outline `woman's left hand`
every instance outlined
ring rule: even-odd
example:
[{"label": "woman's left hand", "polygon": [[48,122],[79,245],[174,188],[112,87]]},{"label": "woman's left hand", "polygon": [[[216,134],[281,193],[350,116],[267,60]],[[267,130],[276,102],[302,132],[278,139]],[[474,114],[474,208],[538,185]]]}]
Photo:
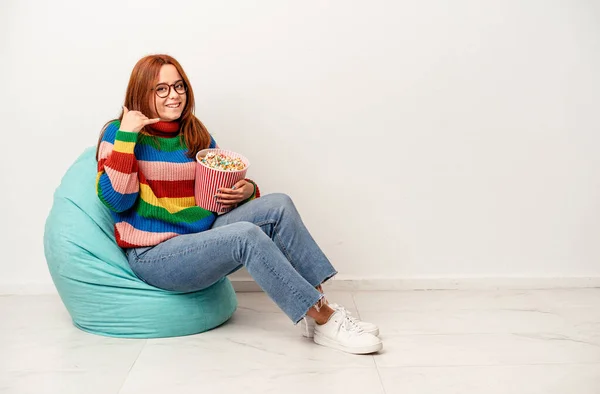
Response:
[{"label": "woman's left hand", "polygon": [[228,208],[233,207],[252,196],[254,192],[254,185],[246,180],[240,180],[231,188],[220,188],[215,196],[217,202],[222,203],[223,208]]}]

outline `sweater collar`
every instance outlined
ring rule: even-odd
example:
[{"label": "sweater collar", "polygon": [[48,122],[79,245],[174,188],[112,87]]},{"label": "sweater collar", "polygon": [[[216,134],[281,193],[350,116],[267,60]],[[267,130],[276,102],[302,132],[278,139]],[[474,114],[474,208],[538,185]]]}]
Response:
[{"label": "sweater collar", "polygon": [[149,134],[159,137],[174,137],[178,135],[180,130],[180,121],[159,121],[159,122],[145,126],[148,130]]}]

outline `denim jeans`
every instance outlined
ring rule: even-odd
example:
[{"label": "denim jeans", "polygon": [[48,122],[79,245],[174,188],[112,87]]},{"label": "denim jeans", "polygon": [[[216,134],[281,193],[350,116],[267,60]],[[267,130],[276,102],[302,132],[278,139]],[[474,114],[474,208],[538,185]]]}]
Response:
[{"label": "denim jeans", "polygon": [[291,199],[286,194],[269,194],[249,202],[217,218],[210,230],[197,233],[177,236],[152,247],[126,249],[129,264],[136,275],[150,285],[167,290],[181,292],[191,292],[204,289],[244,266],[257,283],[294,323],[298,323],[323,296],[315,288],[336,274],[337,272],[309,233]]}]

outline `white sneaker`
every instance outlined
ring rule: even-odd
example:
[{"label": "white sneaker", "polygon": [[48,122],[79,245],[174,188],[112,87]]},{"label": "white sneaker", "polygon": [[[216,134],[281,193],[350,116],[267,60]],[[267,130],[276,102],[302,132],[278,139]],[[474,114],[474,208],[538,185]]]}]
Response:
[{"label": "white sneaker", "polygon": [[344,312],[340,310],[336,310],[325,325],[316,325],[314,331],[314,342],[320,345],[336,349],[353,354],[370,354],[381,350],[383,346],[382,341],[377,337],[371,334],[364,332],[361,327]]},{"label": "white sneaker", "polygon": [[[379,328],[374,324],[368,322],[364,322],[355,317],[351,315],[351,312],[346,309],[342,306],[334,303],[335,304],[327,304],[328,306],[337,311],[337,310],[345,312],[347,316],[363,329],[363,331],[372,335],[379,336]],[[314,331],[316,324],[315,320],[307,315],[300,323],[303,337],[312,338],[314,335]]]}]

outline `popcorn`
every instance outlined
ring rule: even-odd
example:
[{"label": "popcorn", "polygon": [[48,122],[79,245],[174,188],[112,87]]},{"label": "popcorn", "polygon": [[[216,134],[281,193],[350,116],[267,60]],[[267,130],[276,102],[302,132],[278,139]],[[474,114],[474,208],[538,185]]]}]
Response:
[{"label": "popcorn", "polygon": [[227,155],[228,154],[209,152],[205,157],[200,160],[201,163],[210,168],[223,171],[238,171],[243,170],[246,166],[240,158]]},{"label": "popcorn", "polygon": [[244,156],[232,151],[224,150],[218,149],[207,149],[199,151],[196,155],[195,192],[196,205],[212,212],[223,213],[233,209],[223,207],[221,202],[217,202],[214,197],[218,192],[219,188],[232,188],[236,183],[245,178],[250,163]]}]

